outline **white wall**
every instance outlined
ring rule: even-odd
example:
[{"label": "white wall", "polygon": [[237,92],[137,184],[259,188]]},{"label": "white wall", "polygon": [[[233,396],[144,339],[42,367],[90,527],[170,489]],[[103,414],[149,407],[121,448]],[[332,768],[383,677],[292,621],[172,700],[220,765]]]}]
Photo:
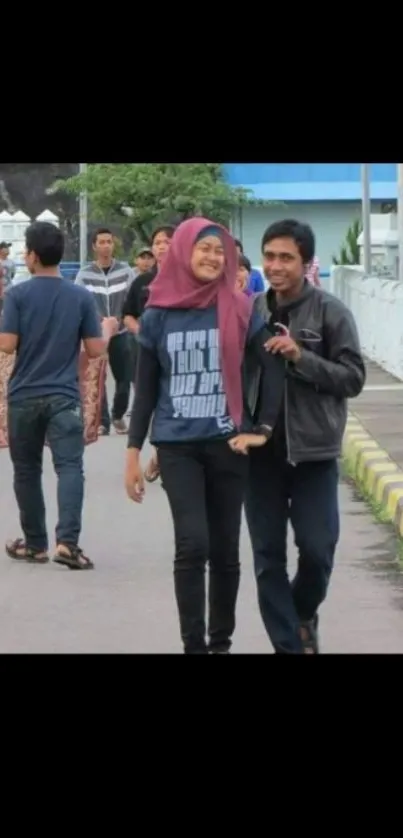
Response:
[{"label": "white wall", "polygon": [[403,380],[403,283],[374,276],[366,277],[361,267],[333,267],[330,285],[331,289],[353,312],[357,325],[363,351],[368,358],[399,379]]},{"label": "white wall", "polygon": [[[291,202],[286,205],[276,205],[265,207],[247,207],[242,210],[242,219],[235,217],[233,225],[233,234],[242,240],[246,254],[253,264],[261,264],[261,240],[264,230],[274,221],[286,218],[294,218],[309,224],[313,228],[316,238],[317,254],[322,270],[329,270],[333,255],[338,256],[345,239],[349,227],[356,219],[361,217],[361,202]],[[380,212],[381,205],[377,202],[372,202],[372,213]]]}]

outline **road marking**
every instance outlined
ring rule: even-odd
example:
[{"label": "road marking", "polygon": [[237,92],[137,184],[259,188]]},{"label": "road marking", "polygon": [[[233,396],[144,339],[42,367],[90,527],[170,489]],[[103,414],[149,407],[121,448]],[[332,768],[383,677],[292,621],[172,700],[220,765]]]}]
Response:
[{"label": "road marking", "polygon": [[391,391],[389,392],[398,391],[403,391],[403,383],[401,384],[379,385],[368,385],[364,386],[364,392],[374,392]]}]

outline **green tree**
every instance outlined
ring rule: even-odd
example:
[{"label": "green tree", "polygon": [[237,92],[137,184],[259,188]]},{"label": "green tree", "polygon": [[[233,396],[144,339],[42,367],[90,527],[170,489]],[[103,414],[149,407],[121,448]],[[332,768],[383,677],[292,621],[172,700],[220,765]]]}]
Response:
[{"label": "green tree", "polygon": [[358,244],[358,239],[362,231],[362,223],[360,219],[356,219],[348,229],[344,243],[340,250],[340,253],[338,257],[334,256],[332,260],[334,265],[360,265],[360,248]]},{"label": "green tree", "polygon": [[77,175],[55,182],[52,192],[64,192],[78,196],[83,190],[87,190],[90,216],[97,221],[101,219],[108,223],[116,222],[123,229],[129,231],[136,244],[149,244],[151,230],[160,223],[176,223],[195,215],[204,215],[228,226],[233,211],[238,206],[249,203],[262,204],[267,202],[251,200],[249,190],[232,187],[225,181],[221,164],[129,164],[89,164],[86,174]]}]

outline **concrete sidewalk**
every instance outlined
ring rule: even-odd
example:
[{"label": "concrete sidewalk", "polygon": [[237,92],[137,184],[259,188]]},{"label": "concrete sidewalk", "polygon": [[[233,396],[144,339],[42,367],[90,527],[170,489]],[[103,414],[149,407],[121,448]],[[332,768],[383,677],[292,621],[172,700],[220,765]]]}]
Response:
[{"label": "concrete sidewalk", "polygon": [[367,362],[367,382],[363,393],[349,404],[350,412],[344,443],[343,452],[348,471],[367,497],[375,504],[386,520],[393,523],[399,535],[403,538],[403,383],[381,369],[375,363]]},{"label": "concrete sidewalk", "polygon": [[[158,483],[147,487],[144,503],[138,507],[127,499],[123,485],[126,439],[113,433],[86,449],[86,495],[82,544],[97,567],[92,573],[73,573],[52,563],[38,567],[15,562],[0,554],[0,654],[182,654],[172,573],[173,553],[173,528],[166,496]],[[341,536],[328,598],[321,612],[321,651],[326,654],[403,654],[403,576],[396,567],[396,537],[385,532],[351,486],[340,480]],[[259,615],[250,540],[244,524],[241,541],[242,575],[233,652],[237,654],[271,654],[272,650]],[[20,535],[20,525],[13,490],[13,474],[8,450],[1,450],[0,499],[3,513],[0,517],[0,549],[6,540]],[[44,459],[44,489],[51,546],[56,519],[56,482],[48,450]],[[298,561],[291,530],[289,535],[290,575],[294,573]],[[369,390],[350,407],[358,411],[377,392]],[[390,392],[380,393],[388,405]],[[145,462],[150,451],[144,451]],[[365,441],[373,442],[368,434]]]}]

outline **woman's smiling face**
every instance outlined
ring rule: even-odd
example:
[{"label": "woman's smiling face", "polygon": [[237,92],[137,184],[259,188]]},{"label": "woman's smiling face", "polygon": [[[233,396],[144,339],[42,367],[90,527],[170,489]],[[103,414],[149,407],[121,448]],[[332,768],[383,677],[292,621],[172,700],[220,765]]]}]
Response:
[{"label": "woman's smiling face", "polygon": [[202,238],[196,242],[193,248],[191,259],[191,266],[192,272],[197,279],[204,282],[210,282],[218,280],[223,272],[225,264],[225,255],[222,241],[219,236],[214,235],[210,235]]}]

